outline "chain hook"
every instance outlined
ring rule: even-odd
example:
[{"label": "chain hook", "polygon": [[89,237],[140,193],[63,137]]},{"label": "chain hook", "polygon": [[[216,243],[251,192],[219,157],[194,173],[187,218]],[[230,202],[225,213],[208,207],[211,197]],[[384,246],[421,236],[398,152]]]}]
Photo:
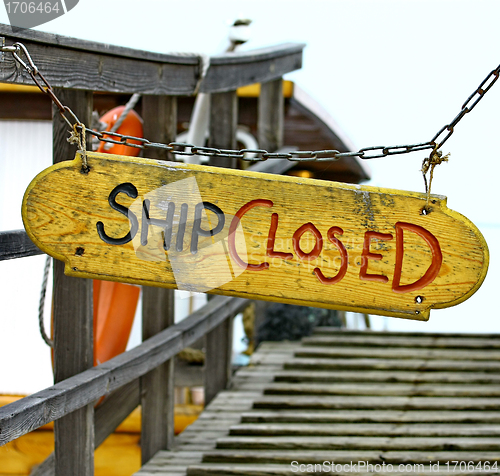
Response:
[{"label": "chain hook", "polygon": [[[32,75],[36,75],[39,73],[38,68],[35,64],[28,51],[24,44],[17,42],[11,46],[16,49],[11,52],[14,58]],[[18,52],[22,51],[24,54],[30,65],[26,64],[18,53]]]}]

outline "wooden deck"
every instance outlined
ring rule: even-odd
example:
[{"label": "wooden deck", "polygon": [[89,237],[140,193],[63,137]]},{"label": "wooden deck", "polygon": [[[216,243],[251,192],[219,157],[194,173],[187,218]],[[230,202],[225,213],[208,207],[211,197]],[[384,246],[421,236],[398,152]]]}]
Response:
[{"label": "wooden deck", "polygon": [[500,412],[500,340],[497,335],[461,334],[423,334],[360,332],[321,328],[311,337],[303,339],[302,343],[263,343],[254,355],[250,366],[237,371],[231,390],[220,392],[194,424],[177,438],[175,450],[160,452],[135,475],[140,476],[189,476],[290,475],[330,469],[336,474],[379,472],[425,474],[440,472],[477,474],[500,472]]}]

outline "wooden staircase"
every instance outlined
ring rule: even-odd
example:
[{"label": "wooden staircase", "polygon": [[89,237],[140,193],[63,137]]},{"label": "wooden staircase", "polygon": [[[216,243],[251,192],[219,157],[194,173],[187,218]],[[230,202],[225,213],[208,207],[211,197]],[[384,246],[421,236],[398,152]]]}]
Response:
[{"label": "wooden staircase", "polygon": [[240,476],[289,475],[316,472],[367,474],[371,472],[428,474],[439,472],[477,474],[500,474],[500,340],[497,335],[471,334],[425,334],[389,332],[341,331],[331,328],[318,328],[313,336],[303,339],[301,343],[263,343],[254,355],[250,366],[237,372],[231,389],[220,393],[204,411],[199,419],[178,437],[175,450],[160,452],[136,475]]}]

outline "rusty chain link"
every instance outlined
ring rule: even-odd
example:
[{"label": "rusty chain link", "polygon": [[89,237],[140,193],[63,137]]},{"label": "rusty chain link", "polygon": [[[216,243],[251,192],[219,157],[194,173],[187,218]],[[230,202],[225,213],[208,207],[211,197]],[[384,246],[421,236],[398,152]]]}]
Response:
[{"label": "rusty chain link", "polygon": [[[491,71],[478,87],[468,98],[463,105],[459,113],[451,122],[440,129],[430,141],[416,144],[392,146],[378,146],[362,148],[355,152],[341,152],[337,150],[293,151],[283,153],[269,152],[262,149],[251,149],[231,150],[197,146],[188,143],[174,142],[167,144],[152,142],[146,139],[107,131],[95,131],[86,127],[86,131],[100,141],[112,144],[119,144],[141,149],[161,149],[171,152],[177,156],[189,156],[224,157],[237,158],[250,161],[264,161],[270,159],[285,159],[296,162],[319,161],[334,161],[342,158],[355,157],[365,160],[378,158],[424,150],[432,149],[431,156],[437,152],[452,135],[456,126],[464,116],[472,110],[498,79],[500,72],[500,64],[495,70]],[[26,47],[21,43],[15,43],[11,46],[0,46],[0,52],[10,52],[18,63],[28,72],[35,83],[42,92],[48,95],[57,107],[62,117],[72,129],[82,124],[72,110],[61,103],[55,94],[52,87],[40,72],[31,57]],[[246,157],[247,154],[256,154],[256,157]],[[21,58],[22,53],[26,57],[27,63]],[[75,122],[71,122],[68,116]]]}]

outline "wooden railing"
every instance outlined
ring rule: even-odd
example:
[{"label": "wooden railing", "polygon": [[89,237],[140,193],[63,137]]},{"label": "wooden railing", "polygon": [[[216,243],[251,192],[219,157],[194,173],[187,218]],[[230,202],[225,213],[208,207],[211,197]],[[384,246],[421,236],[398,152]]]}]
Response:
[{"label": "wooden railing", "polygon": [[[205,335],[206,371],[205,393],[207,402],[229,383],[233,316],[244,309],[247,303],[244,299],[218,296],[179,324],[173,325],[173,290],[143,287],[143,344],[93,368],[92,282],[88,280],[64,276],[62,262],[55,261],[53,309],[55,385],[0,409],[0,446],[54,420],[55,452],[35,471],[37,475],[93,475],[93,451],[139,403],[142,408],[141,450],[143,463],[147,462],[158,450],[171,448],[173,439],[173,356]],[[274,151],[282,146],[283,128],[283,97],[281,93],[282,75],[301,67],[303,44],[289,44],[246,52],[215,56],[210,59],[210,68],[201,82],[201,63],[199,57],[152,53],[83,41],[27,30],[14,33],[9,26],[0,25],[0,35],[8,46],[17,41],[24,44],[63,104],[69,106],[83,123],[90,124],[94,91],[129,93],[141,93],[145,137],[154,142],[169,142],[175,139],[177,119],[176,96],[193,94],[195,89],[212,94],[211,111],[210,146],[224,148],[234,147],[237,115],[236,88],[256,82],[262,82],[258,123],[260,147]],[[0,232],[0,260],[31,256],[41,253],[22,230]],[[53,163],[71,159],[75,151],[67,141],[67,125],[56,111],[53,115]],[[30,76],[24,75],[9,53],[0,56],[0,81],[32,85]],[[254,166],[254,170],[281,173],[291,166],[289,162],[276,160]],[[148,158],[167,159],[164,151],[150,150],[147,154]],[[219,159],[211,165],[232,166],[227,160]],[[94,409],[94,403],[105,395],[105,401]]]}]

